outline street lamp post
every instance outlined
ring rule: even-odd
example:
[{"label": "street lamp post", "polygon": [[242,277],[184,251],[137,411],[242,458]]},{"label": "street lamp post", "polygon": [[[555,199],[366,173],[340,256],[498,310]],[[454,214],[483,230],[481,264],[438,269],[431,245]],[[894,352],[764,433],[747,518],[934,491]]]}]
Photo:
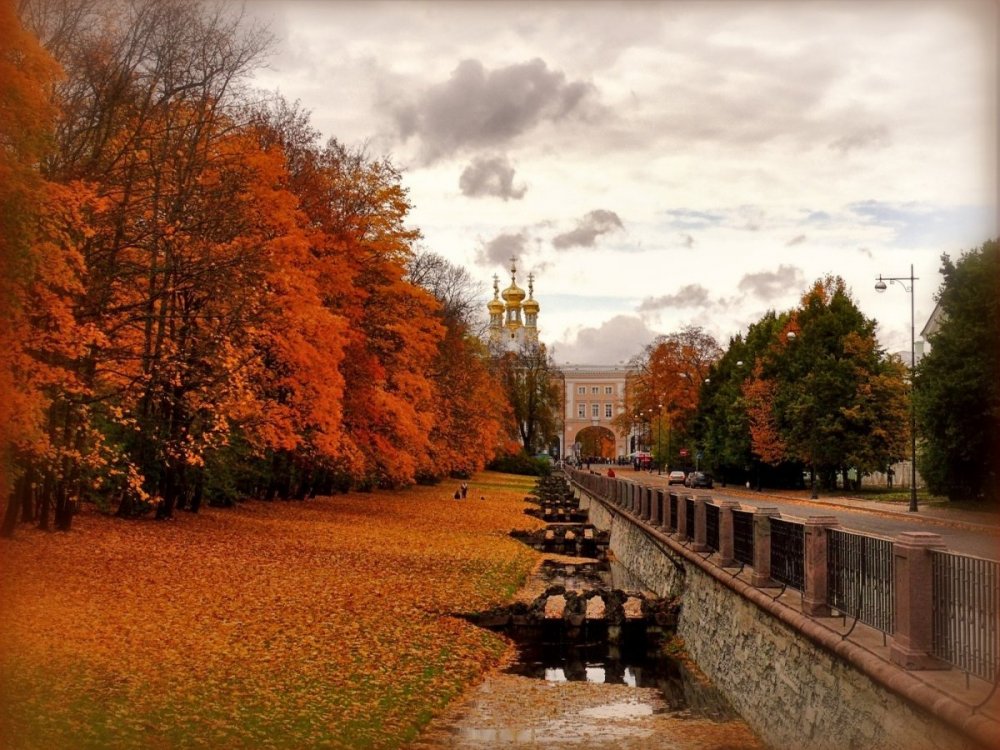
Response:
[{"label": "street lamp post", "polygon": [[660,458],[662,455],[661,439],[662,417],[662,403],[658,404],[657,421],[657,442],[656,446],[657,460],[657,471],[658,475],[662,474],[662,462]]},{"label": "street lamp post", "polygon": [[[910,404],[911,456],[911,480],[909,512],[918,512],[916,488],[916,427],[914,394],[915,388],[915,303],[914,283],[916,279],[912,263],[910,277],[884,277],[880,274],[874,287],[879,294],[887,289],[886,281],[899,283],[911,296],[911,356],[910,363],[911,381]],[[909,287],[905,282],[909,281]]]},{"label": "street lamp post", "polygon": [[[646,411],[647,416],[646,421],[647,425],[646,436],[646,444],[647,448],[652,448],[652,429],[651,431],[653,410],[651,406]],[[651,456],[649,468],[650,474],[652,471],[652,456]],[[652,454],[652,450],[648,451]]]}]

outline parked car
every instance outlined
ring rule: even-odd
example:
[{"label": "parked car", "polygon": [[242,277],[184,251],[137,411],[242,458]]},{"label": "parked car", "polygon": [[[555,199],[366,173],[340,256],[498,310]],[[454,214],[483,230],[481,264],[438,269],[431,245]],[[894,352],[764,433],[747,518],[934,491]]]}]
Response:
[{"label": "parked car", "polygon": [[700,488],[713,489],[713,480],[710,474],[702,472],[696,471],[688,474],[684,482],[684,485],[691,488]]},{"label": "parked car", "polygon": [[674,470],[669,473],[668,480],[668,485],[679,484],[685,484],[685,472],[678,470]]}]

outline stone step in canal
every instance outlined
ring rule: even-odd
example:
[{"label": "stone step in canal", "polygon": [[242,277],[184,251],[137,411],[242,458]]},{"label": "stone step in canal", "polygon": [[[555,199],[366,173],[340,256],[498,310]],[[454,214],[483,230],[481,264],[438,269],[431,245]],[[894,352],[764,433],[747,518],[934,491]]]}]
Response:
[{"label": "stone step in canal", "polygon": [[724,748],[765,748],[697,668],[688,662],[673,632],[680,602],[662,600],[644,588],[608,555],[608,537],[586,523],[586,514],[578,508],[562,475],[540,481],[527,501],[534,507],[561,508],[575,523],[551,523],[537,533],[512,535],[545,555],[511,605],[464,616],[478,625],[503,634],[512,641],[511,659],[434,720],[412,746],[417,749],[518,747],[523,748],[641,748],[645,750],[720,750]]}]

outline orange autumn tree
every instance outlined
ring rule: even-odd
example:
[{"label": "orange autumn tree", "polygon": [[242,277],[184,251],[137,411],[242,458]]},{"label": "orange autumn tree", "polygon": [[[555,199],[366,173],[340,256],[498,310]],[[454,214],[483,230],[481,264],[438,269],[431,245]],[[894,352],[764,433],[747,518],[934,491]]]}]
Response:
[{"label": "orange autumn tree", "polygon": [[438,316],[445,328],[430,374],[434,389],[433,399],[435,422],[430,435],[429,463],[417,478],[433,481],[453,473],[465,476],[482,469],[495,455],[505,428],[512,418],[509,404],[495,395],[503,391],[488,366],[488,351],[475,332],[482,328],[479,312],[481,290],[465,269],[454,265],[435,253],[423,251],[417,254],[409,266],[408,275],[410,281],[428,290],[439,303]]},{"label": "orange autumn tree", "polygon": [[[218,6],[207,8],[180,0],[145,0],[105,6],[28,3],[24,10],[66,71],[55,90],[57,110],[53,148],[5,152],[4,205],[26,207],[17,220],[34,232],[4,232],[25,241],[4,247],[5,284],[16,304],[3,308],[8,335],[32,347],[8,347],[2,376],[20,388],[4,419],[21,425],[21,442],[3,446],[21,490],[5,516],[9,528],[20,518],[67,529],[76,503],[90,499],[127,516],[151,511],[166,519],[178,508],[197,510],[202,502],[246,496],[301,497],[351,486],[398,485],[478,469],[495,448],[504,408],[486,397],[494,388],[470,325],[453,326],[444,300],[407,277],[419,231],[406,225],[410,205],[399,173],[391,163],[330,141],[322,147],[305,114],[280,103],[269,111],[249,101],[244,85],[267,47],[267,35]],[[33,58],[21,50],[11,60],[28,72]],[[35,76],[38,97],[53,68]],[[22,43],[5,24],[13,48]]]},{"label": "orange autumn tree", "polygon": [[658,337],[630,360],[626,387],[624,409],[615,419],[616,426],[622,435],[634,430],[644,431],[659,463],[672,462],[677,458],[677,448],[685,442],[687,432],[697,408],[701,385],[713,364],[721,355],[721,349],[715,339],[698,327],[688,327],[678,332]]},{"label": "orange autumn tree", "polygon": [[430,467],[430,433],[434,423],[433,406],[434,388],[428,374],[444,330],[435,316],[438,304],[428,292],[406,281],[406,268],[419,232],[404,225],[410,206],[398,172],[386,159],[371,159],[362,151],[351,151],[332,139],[321,151],[319,166],[331,186],[319,208],[323,211],[324,229],[342,248],[341,262],[348,267],[354,283],[347,295],[333,303],[350,321],[352,332],[347,341],[341,372],[345,381],[344,412],[345,444],[344,467],[360,486],[393,486],[413,482],[421,469]]},{"label": "orange autumn tree", "polygon": [[51,137],[57,110],[51,98],[52,86],[59,75],[59,67],[22,26],[10,2],[0,2],[0,392],[0,495],[7,499],[2,534],[12,535],[18,519],[48,528],[53,509],[57,528],[68,528],[72,515],[71,491],[80,478],[78,467],[83,454],[82,434],[77,428],[83,393],[72,364],[88,336],[73,317],[73,297],[79,292],[85,270],[78,248],[86,227],[85,212],[90,193],[81,185],[59,186],[45,179],[41,167],[51,153]]},{"label": "orange autumn tree", "polygon": [[779,428],[775,411],[775,399],[778,389],[776,381],[764,376],[763,363],[758,359],[754,364],[751,377],[742,383],[742,393],[747,409],[753,454],[763,462],[775,466],[785,459],[787,450]]}]

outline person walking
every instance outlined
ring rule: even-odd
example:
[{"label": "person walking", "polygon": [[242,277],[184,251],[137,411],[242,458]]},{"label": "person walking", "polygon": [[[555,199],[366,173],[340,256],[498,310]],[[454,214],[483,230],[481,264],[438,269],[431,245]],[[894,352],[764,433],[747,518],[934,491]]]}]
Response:
[{"label": "person walking", "polygon": [[461,499],[466,499],[468,490],[468,484],[464,482],[460,485]]}]

